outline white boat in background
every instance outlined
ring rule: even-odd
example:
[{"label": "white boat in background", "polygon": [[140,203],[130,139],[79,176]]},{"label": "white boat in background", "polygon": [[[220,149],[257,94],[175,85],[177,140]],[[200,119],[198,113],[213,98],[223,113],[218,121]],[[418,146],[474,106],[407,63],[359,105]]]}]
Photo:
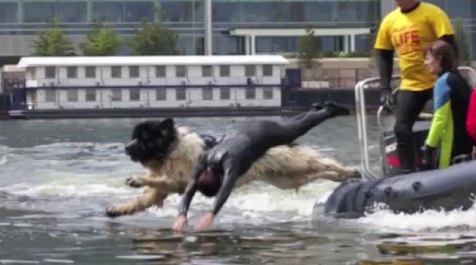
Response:
[{"label": "white boat in background", "polygon": [[273,106],[281,106],[281,81],[285,73],[285,67],[288,62],[283,56],[140,56],[88,57],[25,57],[20,60],[18,67],[26,70],[27,105],[35,109],[74,109],[103,108],[137,108],[150,107],[154,108],[187,107]]}]

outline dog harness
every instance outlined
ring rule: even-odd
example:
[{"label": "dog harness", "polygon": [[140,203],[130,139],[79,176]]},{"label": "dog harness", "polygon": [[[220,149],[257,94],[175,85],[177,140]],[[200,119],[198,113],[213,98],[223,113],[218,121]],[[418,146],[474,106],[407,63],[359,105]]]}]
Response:
[{"label": "dog harness", "polygon": [[216,137],[206,134],[199,134],[200,137],[204,140],[205,144],[205,150],[211,149],[212,148],[218,144]]}]

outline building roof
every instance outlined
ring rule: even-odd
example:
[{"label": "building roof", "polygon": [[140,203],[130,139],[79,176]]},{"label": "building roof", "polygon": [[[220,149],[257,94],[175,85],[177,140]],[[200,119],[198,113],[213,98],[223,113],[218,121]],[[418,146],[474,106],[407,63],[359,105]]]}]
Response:
[{"label": "building roof", "polygon": [[60,57],[22,57],[17,66],[22,68],[40,66],[122,66],[173,65],[221,65],[272,64],[284,65],[288,63],[287,59],[280,55],[230,55],[226,56],[96,56],[92,57],[82,56]]},{"label": "building roof", "polygon": [[1,70],[4,72],[22,72],[25,70],[21,68],[20,69],[17,65],[13,65],[9,64],[8,65],[4,65]]}]

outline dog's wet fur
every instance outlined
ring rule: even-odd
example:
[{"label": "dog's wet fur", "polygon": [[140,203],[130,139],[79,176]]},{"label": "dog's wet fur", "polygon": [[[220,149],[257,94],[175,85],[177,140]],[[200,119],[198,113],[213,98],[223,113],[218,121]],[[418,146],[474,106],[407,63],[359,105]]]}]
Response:
[{"label": "dog's wet fur", "polygon": [[[142,211],[152,206],[162,207],[164,201],[169,194],[177,193],[182,194],[186,187],[195,165],[210,142],[187,128],[176,126],[173,119],[169,118],[161,121],[145,121],[136,125],[133,130],[131,140],[125,148],[126,153],[132,161],[141,163],[148,171],[145,175],[128,178],[125,183],[131,187],[146,187],[136,199],[122,205],[111,206],[106,209],[106,214],[111,217],[132,214]],[[238,187],[254,181],[263,181],[281,189],[297,189],[306,184],[318,179],[326,179],[341,182],[350,178],[357,178],[361,176],[355,168],[342,166],[333,159],[319,157],[316,151],[308,147],[294,143],[289,145],[283,145],[272,148],[262,157],[255,162],[245,175],[239,178],[235,186]]]}]

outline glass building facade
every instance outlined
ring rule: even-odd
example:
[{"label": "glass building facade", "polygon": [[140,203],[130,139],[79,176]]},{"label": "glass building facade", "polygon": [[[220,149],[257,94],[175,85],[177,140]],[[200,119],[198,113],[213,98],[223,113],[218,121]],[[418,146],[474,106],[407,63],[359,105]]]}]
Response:
[{"label": "glass building facade", "polygon": [[[180,37],[180,47],[183,54],[203,54],[204,46],[204,0],[0,0],[0,34],[34,35],[38,29],[44,28],[47,22],[56,17],[69,34],[82,35],[86,34],[94,21],[108,22],[122,35],[131,35],[143,18],[154,19],[154,10],[161,9],[161,20],[169,27],[177,31]],[[259,26],[277,28],[304,27],[308,25],[316,27],[372,27],[380,18],[380,0],[351,0],[347,1],[329,0],[283,0],[279,1],[259,0],[212,0],[213,39],[213,54],[244,54],[244,39],[239,36],[231,36],[226,32],[233,28],[247,28]],[[296,52],[298,44],[298,37],[257,37],[256,42],[256,51],[265,53],[272,52]],[[335,50],[340,50],[343,41],[338,37],[322,37],[322,45],[324,49]],[[369,38],[364,36],[356,39],[356,49],[362,50],[369,48]]]},{"label": "glass building facade", "polygon": [[467,44],[469,48],[470,54],[472,58],[476,58],[476,45],[474,45],[476,38],[476,0],[427,0],[425,2],[433,3],[433,4],[437,5],[447,12],[450,18],[453,22],[459,18],[462,22],[466,36]]},{"label": "glass building facade", "polygon": [[[70,35],[86,35],[94,21],[108,22],[123,36],[131,35],[143,19],[154,20],[154,10],[161,9],[161,20],[169,27],[177,31],[180,37],[180,49],[183,54],[204,54],[204,0],[0,0],[0,35],[36,35],[38,30],[46,27],[48,21],[56,17]],[[245,54],[244,37],[228,35],[229,30],[240,28],[303,28],[309,25],[315,28],[374,28],[381,18],[381,1],[394,1],[391,0],[228,0],[212,0],[213,46],[213,54]],[[460,17],[464,19],[470,42],[475,38],[472,30],[473,20],[476,16],[476,0],[429,0],[444,8],[452,18]],[[300,37],[278,36],[270,36],[262,37],[256,36],[256,53],[272,53],[297,52]],[[344,38],[337,36],[324,36],[320,38],[323,50],[342,51],[345,44]],[[373,38],[368,34],[355,36],[355,51],[369,51]]]}]

